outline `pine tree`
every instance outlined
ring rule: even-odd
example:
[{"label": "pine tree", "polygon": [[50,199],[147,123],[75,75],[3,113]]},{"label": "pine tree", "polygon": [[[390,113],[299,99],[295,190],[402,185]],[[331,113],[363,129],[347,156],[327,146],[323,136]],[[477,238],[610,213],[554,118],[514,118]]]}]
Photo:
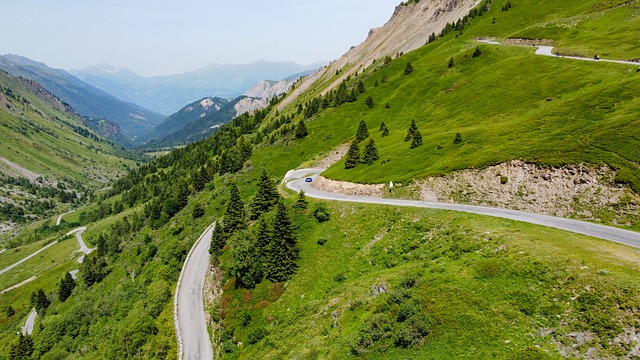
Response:
[{"label": "pine tree", "polygon": [[386,102],[385,107],[385,109],[389,109],[390,107],[390,106],[389,102]]},{"label": "pine tree", "polygon": [[362,161],[362,162],[367,164],[370,165],[374,162],[379,159],[378,151],[376,147],[373,139],[370,139],[369,143],[366,145],[363,156]]},{"label": "pine tree", "polygon": [[458,144],[458,143],[462,142],[462,138],[460,133],[458,132],[457,132],[454,139],[454,144]]},{"label": "pine tree", "polygon": [[478,48],[480,47],[476,47],[476,48],[472,56],[472,57],[476,58],[474,57],[479,57],[482,53],[480,49]]},{"label": "pine tree", "polygon": [[69,272],[67,272],[63,278],[61,280],[59,284],[58,295],[59,299],[61,302],[65,302],[66,300],[71,294],[76,285],[76,284],[73,278]]},{"label": "pine tree", "polygon": [[231,265],[228,271],[229,275],[236,278],[236,287],[248,288],[250,289],[262,281],[263,275],[263,263],[257,251],[255,240],[248,231],[243,230],[236,233],[233,239],[233,245],[230,256],[231,261]]},{"label": "pine tree", "polygon": [[383,131],[386,127],[386,123],[385,125],[384,121],[382,121],[379,128],[379,131]]},{"label": "pine tree", "polygon": [[360,153],[357,141],[353,141],[350,146],[346,155],[345,165],[345,169],[348,169],[356,167],[360,161]]},{"label": "pine tree", "polygon": [[414,69],[410,62],[407,62],[407,63],[404,70],[404,75],[408,75],[412,73]]},{"label": "pine tree", "polygon": [[389,135],[389,131],[387,127],[385,125],[385,127],[382,132],[381,135],[381,137],[385,137]]},{"label": "pine tree", "polygon": [[291,278],[297,267],[297,262],[299,250],[297,246],[297,240],[294,234],[291,222],[285,206],[282,202],[278,202],[276,216],[273,229],[273,237],[268,249],[265,265],[265,274],[270,281],[278,282],[285,281]]},{"label": "pine tree", "polygon": [[364,83],[361,81],[359,81],[357,85],[358,89],[358,90],[360,93],[364,93],[366,90]]},{"label": "pine tree", "polygon": [[232,182],[230,189],[230,197],[224,217],[224,229],[225,229],[227,238],[230,237],[238,230],[246,228],[245,217],[245,211],[244,204],[240,196],[238,188],[236,184]]},{"label": "pine tree", "polygon": [[257,185],[257,192],[251,206],[251,219],[254,220],[258,218],[261,214],[269,211],[276,205],[280,197],[278,193],[275,185],[268,175],[265,169],[263,169]]},{"label": "pine tree", "polygon": [[454,61],[453,57],[451,57],[448,64],[448,68],[453,68],[455,64],[454,65]]},{"label": "pine tree", "polygon": [[303,211],[307,209],[308,207],[308,201],[303,190],[300,190],[298,197],[295,204],[292,206],[296,209]]},{"label": "pine tree", "polygon": [[300,139],[306,137],[308,134],[308,130],[305,124],[304,120],[301,120],[296,127],[295,136],[296,139]]},{"label": "pine tree", "polygon": [[9,354],[9,359],[14,360],[31,359],[31,356],[34,351],[34,344],[31,335],[24,335],[20,331],[19,336],[17,343],[14,343],[11,348]]},{"label": "pine tree", "polygon": [[370,136],[369,135],[367,126],[363,119],[361,120],[359,124],[358,129],[356,135],[355,142],[358,143]]},{"label": "pine tree", "polygon": [[415,148],[421,145],[422,145],[422,136],[420,131],[418,130],[416,130],[412,138],[412,142],[410,146],[410,148]]},{"label": "pine tree", "polygon": [[210,247],[209,252],[211,256],[211,263],[217,266],[218,258],[222,253],[222,251],[226,244],[227,240],[223,226],[220,222],[217,222],[212,232],[211,243]]},{"label": "pine tree", "polygon": [[370,95],[366,98],[365,103],[369,108],[373,108],[374,106],[374,101],[372,97],[372,95],[371,97]]},{"label": "pine tree", "polygon": [[31,297],[31,306],[36,309],[36,311],[40,316],[44,316],[48,307],[51,303],[42,289],[38,289],[38,292],[32,292]]},{"label": "pine tree", "polygon": [[271,243],[273,236],[273,230],[268,221],[266,214],[259,218],[258,222],[256,226],[256,235],[255,233],[256,240],[255,244],[256,250],[260,257],[260,262],[265,263],[269,245]]}]

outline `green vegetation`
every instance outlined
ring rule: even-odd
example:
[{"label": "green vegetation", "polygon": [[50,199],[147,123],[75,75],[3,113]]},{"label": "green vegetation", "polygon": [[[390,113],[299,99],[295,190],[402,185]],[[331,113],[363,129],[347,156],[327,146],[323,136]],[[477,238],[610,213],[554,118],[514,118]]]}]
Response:
[{"label": "green vegetation", "polygon": [[[323,175],[356,182],[406,182],[417,178],[519,159],[550,166],[581,163],[607,164],[620,171],[618,181],[638,189],[638,77],[627,65],[580,62],[533,55],[533,48],[483,45],[480,57],[475,37],[553,37],[559,43],[589,38],[566,27],[543,26],[580,17],[603,34],[636,37],[638,26],[634,4],[562,2],[520,0],[507,11],[491,10],[485,2],[466,19],[449,25],[421,49],[394,59],[388,56],[326,93],[321,82],[291,104],[276,111],[277,100],[255,114],[239,116],[210,137],[133,169],[101,194],[92,205],[69,216],[67,221],[90,225],[85,237],[99,249],[86,257],[74,289],[63,302],[60,278],[79,266],[70,254],[76,243],[66,240],[42,253],[55,262],[38,261],[39,268],[27,263],[0,278],[8,287],[31,275],[21,271],[33,268],[39,278],[2,296],[0,359],[14,349],[33,349],[33,358],[174,358],[176,349],[172,319],[172,293],[186,254],[201,233],[211,222],[219,220],[212,235],[211,260],[220,272],[224,291],[210,312],[221,329],[217,337],[224,358],[533,358],[560,358],[563,352],[575,357],[619,358],[628,355],[635,343],[628,335],[638,330],[637,312],[640,307],[640,257],[627,247],[533,225],[454,212],[315,201],[289,192],[281,199],[273,184],[287,172],[349,141],[351,152]],[[15,335],[29,311],[30,294],[41,289],[50,304],[28,340]],[[0,261],[30,252],[64,234],[64,228],[24,234],[40,242],[0,253]],[[630,54],[635,45],[610,40],[611,53]],[[576,45],[590,50],[601,41],[596,39]],[[380,124],[379,134],[369,134],[366,124]],[[367,106],[367,98],[394,106]],[[358,142],[370,137],[361,157]],[[297,136],[302,123],[307,135]],[[414,71],[404,76],[408,62]]]}]

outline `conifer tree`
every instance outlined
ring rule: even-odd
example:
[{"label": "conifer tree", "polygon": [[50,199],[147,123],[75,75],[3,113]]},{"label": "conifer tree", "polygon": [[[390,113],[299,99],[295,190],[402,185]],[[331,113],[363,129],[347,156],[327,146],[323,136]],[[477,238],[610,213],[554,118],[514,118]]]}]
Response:
[{"label": "conifer tree", "polygon": [[412,142],[410,146],[410,148],[415,148],[421,145],[422,145],[422,136],[420,131],[418,130],[416,130],[412,138]]},{"label": "conifer tree", "polygon": [[407,63],[404,70],[404,75],[408,75],[412,73],[414,69],[410,62],[407,62]]},{"label": "conifer tree", "polygon": [[366,146],[364,152],[362,160],[362,162],[367,164],[370,165],[374,162],[379,159],[378,151],[376,147],[373,139],[370,139],[370,140]]},{"label": "conifer tree", "polygon": [[305,124],[304,120],[301,120],[296,127],[295,136],[296,139],[300,139],[306,137],[308,134],[308,130]]},{"label": "conifer tree", "polygon": [[369,108],[373,108],[374,106],[374,101],[372,97],[372,95],[371,97],[370,95],[366,98],[365,103]]},{"label": "conifer tree", "polygon": [[390,107],[390,106],[389,102],[386,102],[385,107],[385,109],[389,109]]},{"label": "conifer tree", "polygon": [[364,83],[361,81],[359,81],[357,85],[358,89],[358,90],[360,93],[364,93],[366,90]]},{"label": "conifer tree", "polygon": [[261,263],[266,263],[266,258],[268,251],[269,246],[272,241],[273,237],[273,230],[268,221],[266,214],[259,218],[258,223],[256,226],[256,252],[259,254]]},{"label": "conifer tree", "polygon": [[299,250],[297,246],[297,240],[294,234],[291,222],[285,206],[282,202],[278,202],[277,209],[273,230],[273,235],[272,240],[269,246],[265,264],[265,274],[270,281],[278,282],[285,281],[291,278],[297,267],[297,262]]},{"label": "conifer tree", "polygon": [[225,233],[223,226],[220,222],[217,222],[212,232],[211,243],[210,247],[209,252],[211,256],[211,263],[217,266],[218,258],[222,253],[223,248],[225,247],[227,239]]},{"label": "conifer tree", "polygon": [[307,209],[309,203],[307,199],[303,190],[300,190],[298,197],[295,204],[292,206],[296,209],[303,211]]},{"label": "conifer tree", "polygon": [[245,217],[245,211],[244,204],[240,196],[238,188],[236,184],[232,183],[230,187],[230,198],[226,210],[224,218],[224,227],[227,238],[233,235],[238,230],[246,228]]},{"label": "conifer tree", "polygon": [[448,68],[453,68],[455,64],[454,65],[454,61],[453,57],[451,57],[448,64]]},{"label": "conifer tree", "polygon": [[42,289],[38,289],[38,292],[32,292],[31,297],[31,301],[30,303],[32,307],[36,309],[36,311],[40,316],[44,316],[48,307],[51,303]]},{"label": "conifer tree", "polygon": [[346,155],[345,165],[345,169],[348,169],[353,168],[357,166],[360,160],[360,153],[357,141],[353,141],[350,146]]},{"label": "conifer tree", "polygon": [[359,124],[358,129],[356,135],[355,142],[358,143],[370,136],[369,135],[367,126],[363,119],[361,120]]},{"label": "conifer tree", "polygon": [[24,335],[20,331],[19,336],[17,343],[14,343],[11,348],[9,354],[9,359],[14,360],[31,359],[31,356],[34,351],[34,344],[31,335]]},{"label": "conifer tree", "polygon": [[68,271],[59,283],[58,294],[59,300],[64,303],[71,294],[76,285],[75,281]]},{"label": "conifer tree", "polygon": [[462,142],[462,138],[460,133],[458,132],[457,132],[454,139],[454,144],[458,144],[458,143]]},{"label": "conifer tree", "polygon": [[251,219],[254,220],[258,218],[261,214],[269,211],[276,205],[280,197],[278,193],[275,185],[263,168],[257,186],[257,192],[251,206]]},{"label": "conifer tree", "polygon": [[479,48],[480,47],[476,47],[476,48],[472,56],[472,57],[476,58],[474,57],[479,57],[482,53]]},{"label": "conifer tree", "polygon": [[379,131],[383,131],[386,127],[386,123],[385,125],[384,121],[382,121],[379,128]]},{"label": "conifer tree", "polygon": [[389,135],[389,131],[387,127],[385,125],[385,127],[382,132],[381,135],[381,137],[384,137]]}]

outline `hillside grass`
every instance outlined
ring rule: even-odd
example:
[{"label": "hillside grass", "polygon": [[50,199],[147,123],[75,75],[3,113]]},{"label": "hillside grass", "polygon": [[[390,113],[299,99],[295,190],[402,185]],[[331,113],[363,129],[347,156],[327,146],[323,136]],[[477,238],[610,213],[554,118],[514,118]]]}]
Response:
[{"label": "hillside grass", "polygon": [[[600,358],[612,358],[629,352],[623,343],[605,344],[615,336],[638,325],[633,313],[640,305],[640,287],[638,283],[640,252],[620,245],[534,225],[455,212],[335,203],[330,203],[332,219],[321,225],[305,214],[295,214],[301,252],[298,272],[287,284],[275,284],[265,281],[254,289],[236,289],[232,278],[226,282],[217,315],[224,319],[223,358],[278,358],[301,359],[361,358],[374,359],[416,358],[520,358],[529,353],[541,359],[561,358],[559,348],[576,345],[580,354],[593,347]],[[404,324],[395,319],[409,305],[426,319],[429,333],[404,348],[394,343]],[[591,343],[577,344],[570,335],[573,331],[596,335]],[[391,329],[367,327],[382,318]],[[251,335],[263,330],[266,336],[252,345]],[[384,286],[386,293],[374,294],[375,286]],[[370,346],[362,346],[363,339],[374,339]],[[326,239],[324,245],[318,245],[318,239]]]},{"label": "hillside grass", "polygon": [[[493,4],[491,11],[473,19],[463,32],[454,31],[445,37],[394,60],[385,67],[380,60],[351,80],[350,86],[362,79],[367,89],[356,102],[324,110],[308,121],[309,136],[267,151],[259,160],[292,157],[301,162],[318,153],[323,153],[353,138],[360,120],[365,120],[379,150],[380,160],[372,165],[346,170],[340,161],[323,174],[333,179],[364,183],[407,182],[414,179],[442,175],[457,170],[484,167],[516,159],[547,166],[584,163],[596,166],[606,164],[619,171],[617,181],[628,184],[636,191],[640,191],[640,171],[637,163],[639,130],[636,114],[640,108],[638,66],[590,62],[535,56],[533,47],[479,44],[475,39],[481,37],[495,37],[501,40],[511,37],[542,38],[553,40],[563,52],[591,57],[595,53],[614,59],[633,59],[639,57],[636,40],[640,34],[640,11],[637,2],[624,5],[622,1],[552,2],[515,1],[509,11],[500,11],[500,4]],[[423,146],[413,149],[403,141],[411,120],[415,120],[423,137]],[[323,84],[316,84],[300,99],[301,104],[319,94]],[[377,130],[383,120],[391,134],[383,139]],[[410,61],[415,72],[403,76],[405,66]],[[372,110],[365,105],[366,96],[371,96],[375,104]],[[461,132],[463,143],[452,144],[457,132]],[[472,53],[477,46],[483,53],[474,59]],[[453,68],[446,67],[451,56],[456,64]],[[282,113],[294,112],[295,104]],[[388,77],[388,82],[382,83],[382,76]],[[302,116],[298,115],[293,123],[300,121]]]}]

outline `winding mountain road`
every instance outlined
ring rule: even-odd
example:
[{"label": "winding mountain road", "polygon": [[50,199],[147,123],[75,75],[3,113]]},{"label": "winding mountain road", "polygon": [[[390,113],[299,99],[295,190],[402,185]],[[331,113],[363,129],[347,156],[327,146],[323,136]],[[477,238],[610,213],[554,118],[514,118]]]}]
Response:
[{"label": "winding mountain road", "polygon": [[513,210],[480,206],[465,205],[448,203],[430,202],[348,195],[325,192],[311,187],[312,182],[305,182],[305,177],[310,177],[315,180],[323,170],[319,169],[300,169],[288,173],[288,179],[295,179],[287,183],[287,187],[296,191],[303,190],[307,196],[319,199],[398,206],[405,206],[458,211],[496,217],[525,222],[573,232],[623,244],[636,248],[640,248],[640,233],[613,227],[581,221]]},{"label": "winding mountain road", "polygon": [[63,216],[74,212],[76,210],[71,210],[63,214],[61,214],[59,215],[56,222],[56,226],[59,226],[61,222]]},{"label": "winding mountain road", "polygon": [[194,359],[213,359],[213,349],[207,327],[204,307],[203,292],[204,282],[210,266],[209,251],[212,233],[216,223],[212,223],[201,235],[192,248],[187,256],[178,281],[174,303],[174,323],[178,344],[178,359]]},{"label": "winding mountain road", "polygon": [[67,236],[75,233],[77,241],[78,241],[80,248],[81,249],[77,251],[83,252],[83,255],[77,260],[79,263],[83,263],[84,257],[96,249],[92,249],[88,248],[88,247],[85,243],[82,237],[82,233],[86,230],[87,230],[87,227],[81,227],[71,231],[66,234]]},{"label": "winding mountain road", "polygon": [[[537,48],[535,52],[536,55],[555,57],[559,58],[575,60],[597,62],[607,62],[623,64],[638,66],[640,66],[640,62],[636,62],[620,60],[603,59],[601,58],[597,59],[585,57],[568,56],[555,54],[553,51],[554,47],[552,46],[537,46],[533,45]],[[477,38],[476,41],[488,44],[495,45],[504,45],[499,42],[492,40]]]}]

